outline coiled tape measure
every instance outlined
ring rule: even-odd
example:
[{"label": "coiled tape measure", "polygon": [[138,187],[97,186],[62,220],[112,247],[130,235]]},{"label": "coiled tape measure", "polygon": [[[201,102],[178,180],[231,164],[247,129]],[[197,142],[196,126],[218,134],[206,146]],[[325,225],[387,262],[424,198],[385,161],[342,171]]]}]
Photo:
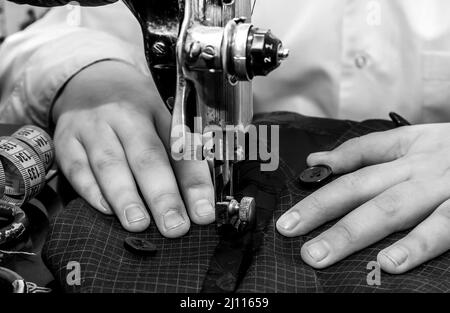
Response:
[{"label": "coiled tape measure", "polygon": [[0,216],[11,222],[8,226],[0,229],[0,245],[7,243],[19,237],[25,230],[28,225],[28,221],[25,214],[19,207],[35,197],[42,191],[46,184],[46,177],[54,162],[55,151],[52,139],[44,130],[34,126],[26,126],[21,128],[9,137],[0,137]]}]

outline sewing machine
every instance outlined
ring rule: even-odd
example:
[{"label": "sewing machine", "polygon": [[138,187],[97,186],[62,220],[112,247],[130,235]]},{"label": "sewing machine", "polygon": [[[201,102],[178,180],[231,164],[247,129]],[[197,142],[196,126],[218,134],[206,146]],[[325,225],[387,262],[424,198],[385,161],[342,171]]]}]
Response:
[{"label": "sewing machine", "polygon": [[[171,140],[172,156],[177,155],[191,156],[192,130],[196,121],[201,120],[201,130],[217,127],[224,132],[229,125],[244,127],[251,123],[253,116],[253,100],[251,80],[256,76],[265,76],[278,67],[282,61],[288,57],[289,51],[283,48],[281,41],[272,35],[270,31],[257,28],[251,24],[252,0],[125,0],[125,2],[140,22],[144,34],[146,58],[159,92],[167,107],[173,114]],[[216,201],[216,221],[219,226],[232,224],[237,230],[242,230],[254,220],[255,200],[250,197],[235,199],[233,179],[233,168],[236,162],[242,160],[244,153],[236,142],[237,134],[232,138],[224,136],[212,146],[206,144],[204,149],[209,149],[204,158],[209,162],[214,184]],[[212,134],[204,132],[204,137]]]}]

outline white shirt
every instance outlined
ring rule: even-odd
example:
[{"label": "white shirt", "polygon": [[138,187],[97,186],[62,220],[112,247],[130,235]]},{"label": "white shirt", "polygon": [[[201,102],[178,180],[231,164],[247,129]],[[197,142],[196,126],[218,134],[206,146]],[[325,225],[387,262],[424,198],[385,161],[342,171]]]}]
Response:
[{"label": "white shirt", "polygon": [[[372,118],[387,118],[389,111],[395,111],[415,123],[450,122],[450,1],[442,0],[257,0],[253,21],[256,26],[270,28],[291,51],[291,56],[279,69],[266,78],[257,78],[254,83],[256,103],[255,112],[286,110],[314,116],[360,120]],[[1,93],[0,122],[32,122],[44,125],[48,120],[48,112],[61,87],[75,74],[90,64],[107,59],[115,59],[130,63],[144,73],[148,74],[143,53],[142,38],[138,24],[121,2],[110,6],[99,8],[55,8],[43,19],[28,29],[9,38],[0,50],[0,87]]]}]

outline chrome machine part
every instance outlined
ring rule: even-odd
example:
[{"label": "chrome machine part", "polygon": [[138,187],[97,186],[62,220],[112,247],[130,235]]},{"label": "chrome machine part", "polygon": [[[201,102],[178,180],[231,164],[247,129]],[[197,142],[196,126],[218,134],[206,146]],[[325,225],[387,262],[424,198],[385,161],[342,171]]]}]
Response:
[{"label": "chrome machine part", "polygon": [[3,42],[7,35],[6,22],[5,3],[5,1],[4,0],[0,0],[0,44]]},{"label": "chrome machine part", "polygon": [[[213,127],[224,132],[228,126],[236,128],[249,125],[253,117],[253,99],[251,79],[256,76],[265,76],[278,67],[282,61],[288,57],[289,51],[283,48],[281,41],[272,35],[270,31],[257,28],[251,24],[252,0],[124,0],[139,21],[143,30],[147,60],[158,89],[166,105],[173,115],[171,138],[172,155],[182,155],[189,151],[195,151],[189,146],[193,134],[199,131],[203,133],[206,128]],[[222,222],[232,223],[231,218],[239,219],[241,224],[249,224],[254,216],[254,199],[244,197],[239,203],[234,199],[233,180],[233,166],[236,161],[236,139],[222,139],[218,146],[214,146],[214,157],[209,159],[216,192],[216,208],[219,226]],[[194,129],[194,120],[201,118],[201,130]]]}]

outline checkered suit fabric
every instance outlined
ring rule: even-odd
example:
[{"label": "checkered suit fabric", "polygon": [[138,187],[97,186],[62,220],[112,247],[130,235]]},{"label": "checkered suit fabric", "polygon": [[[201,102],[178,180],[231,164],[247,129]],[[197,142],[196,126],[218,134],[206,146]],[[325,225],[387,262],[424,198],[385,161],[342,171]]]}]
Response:
[{"label": "checkered suit fabric", "polygon": [[[360,123],[310,118],[287,113],[280,113],[257,117],[256,122],[260,124],[276,124],[281,126],[280,137],[280,149],[281,163],[278,172],[284,180],[284,185],[280,187],[277,206],[274,210],[273,217],[267,226],[261,247],[255,254],[251,265],[237,289],[238,292],[377,292],[450,292],[450,252],[445,254],[403,275],[396,276],[382,273],[380,286],[367,285],[368,263],[376,260],[377,252],[403,237],[407,232],[394,234],[372,246],[363,250],[324,270],[315,270],[304,263],[299,255],[302,244],[316,236],[334,223],[329,223],[307,235],[295,238],[286,238],[277,233],[275,224],[278,217],[313,191],[302,189],[296,182],[296,177],[306,166],[306,156],[312,152],[331,149],[351,138],[372,132],[385,130],[393,127],[391,122],[374,120]],[[52,220],[50,233],[43,253],[46,263],[67,292],[199,292],[219,238],[214,225],[206,226],[193,225],[188,235],[178,239],[166,239],[160,235],[154,224],[146,232],[136,235],[155,243],[159,251],[156,256],[148,257],[137,256],[124,249],[123,240],[129,235],[114,217],[106,217],[95,211],[83,200],[77,199]],[[71,269],[67,269],[67,264],[73,261],[81,263],[81,286],[69,286],[65,278]],[[260,180],[264,175],[249,170],[243,180]]]}]

